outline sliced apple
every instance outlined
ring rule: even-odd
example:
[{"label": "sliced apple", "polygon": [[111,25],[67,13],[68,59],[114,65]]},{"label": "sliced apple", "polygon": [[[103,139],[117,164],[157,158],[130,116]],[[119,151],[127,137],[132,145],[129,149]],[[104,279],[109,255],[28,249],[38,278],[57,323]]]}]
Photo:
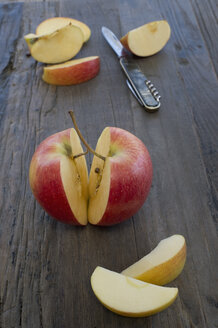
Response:
[{"label": "sliced apple", "polygon": [[129,132],[119,128],[112,127],[108,127],[103,130],[96,147],[96,152],[107,158],[104,161],[96,156],[94,156],[91,168],[89,182],[89,196],[88,221],[93,224],[102,225],[112,225],[123,221],[129,218],[136,213],[143,204],[148,194],[151,185],[152,175],[152,163],[147,149],[140,139]]},{"label": "sliced apple", "polygon": [[69,24],[53,32],[40,35],[29,34],[24,37],[28,45],[30,51],[33,58],[40,62],[47,63],[60,63],[68,60],[75,56],[80,50],[83,44],[84,40],[83,34],[80,28],[69,23]]},{"label": "sliced apple", "polygon": [[91,277],[91,286],[96,296],[103,305],[110,310],[120,315],[132,317],[142,317],[151,315],[161,311],[171,305],[176,298],[178,293],[178,289],[170,287],[162,287],[143,282],[103,268],[101,267],[97,267]]},{"label": "sliced apple", "polygon": [[96,56],[87,57],[70,61],[60,64],[44,67],[44,72],[42,77],[44,81],[50,84],[57,85],[70,85],[82,83],[87,81],[95,77],[98,73],[100,69],[100,58]]},{"label": "sliced apple", "polygon": [[58,29],[59,29],[69,24],[70,23],[78,27],[82,30],[84,37],[84,42],[88,41],[89,37],[90,39],[91,32],[90,28],[84,23],[78,20],[72,18],[64,17],[54,17],[46,20],[45,20],[39,24],[36,30],[36,34],[39,35],[46,33],[51,33]]},{"label": "sliced apple", "polygon": [[131,277],[154,284],[160,285],[164,285],[170,282],[176,278],[181,272],[185,264],[186,258],[186,245],[185,238],[181,235],[174,235],[161,241],[154,250],[153,250],[147,255],[123,271],[122,272],[123,275]]},{"label": "sliced apple", "polygon": [[144,57],[153,55],[160,51],[166,44],[170,37],[171,31],[169,24],[166,20],[161,20],[159,21],[154,21],[139,27],[130,31],[124,36],[120,40],[121,42],[129,51],[138,56]]},{"label": "sliced apple", "polygon": [[[152,165],[149,153],[142,141],[129,132],[119,128],[113,127],[109,127],[105,128],[98,141],[96,150],[98,154],[95,153],[83,138],[77,126],[73,113],[70,111],[71,116],[78,134],[73,138],[68,136],[76,133],[68,130],[57,133],[46,139],[38,146],[33,156],[30,167],[30,184],[34,195],[44,209],[52,216],[61,221],[77,224],[77,223],[84,224],[87,222],[87,216],[90,223],[103,226],[117,224],[129,218],[138,211],[143,204],[148,194],[151,185],[152,175]],[[78,137],[79,136],[88,149],[95,154],[92,164],[89,183],[89,192],[87,192],[88,178],[84,155],[82,158],[73,156],[83,152]]]},{"label": "sliced apple", "polygon": [[107,157],[106,158],[105,162],[97,156],[94,156],[91,168],[89,179],[89,200],[88,217],[88,221],[91,223],[96,224],[100,221],[104,214],[107,206],[109,196],[110,186],[110,161],[108,156],[110,148],[110,128],[105,128],[102,133],[98,141],[95,151],[103,156]]},{"label": "sliced apple", "polygon": [[74,129],[69,129],[53,135],[44,140],[38,147],[31,161],[29,174],[30,184],[32,190],[35,197],[44,209],[52,216],[58,220],[66,223],[78,225],[86,225],[87,223],[88,180],[88,175],[86,163],[84,156],[74,158],[74,156],[82,153],[83,151],[78,135]]}]

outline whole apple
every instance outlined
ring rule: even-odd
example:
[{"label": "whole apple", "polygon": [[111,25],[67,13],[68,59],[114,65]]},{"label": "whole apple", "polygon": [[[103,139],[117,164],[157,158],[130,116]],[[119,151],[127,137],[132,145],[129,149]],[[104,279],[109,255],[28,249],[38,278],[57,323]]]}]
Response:
[{"label": "whole apple", "polygon": [[129,132],[119,128],[113,127],[107,127],[103,131],[97,143],[96,152],[86,145],[94,154],[89,180],[85,158],[83,151],[78,134],[74,129],[70,129],[54,134],[43,141],[37,148],[30,165],[30,185],[35,197],[44,209],[52,216],[62,222],[79,225],[86,225],[88,221],[92,224],[105,226],[119,223],[131,217],[138,211],[145,201],[151,186],[152,176],[152,165],[149,153],[142,141]]}]

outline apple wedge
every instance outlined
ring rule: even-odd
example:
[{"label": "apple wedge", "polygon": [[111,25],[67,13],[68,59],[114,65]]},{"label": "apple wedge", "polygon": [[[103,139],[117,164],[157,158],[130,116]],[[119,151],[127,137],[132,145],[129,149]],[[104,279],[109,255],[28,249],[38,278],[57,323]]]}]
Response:
[{"label": "apple wedge", "polygon": [[82,30],[84,37],[84,42],[86,42],[89,40],[91,33],[91,31],[89,27],[84,23],[78,20],[72,18],[64,17],[54,17],[43,21],[43,22],[40,23],[36,29],[36,34],[39,35],[47,33],[51,33],[58,29],[59,29],[69,24],[70,23],[78,27]]},{"label": "apple wedge", "polygon": [[46,82],[50,84],[57,85],[72,85],[82,83],[87,81],[95,77],[98,73],[100,69],[100,58],[97,56],[88,57],[79,59],[72,60],[64,63],[45,67],[44,68],[42,79]]},{"label": "apple wedge", "polygon": [[87,210],[88,188],[88,176],[86,162],[84,156],[76,157],[75,156],[84,152],[83,151],[79,137],[74,129],[69,129],[53,135],[44,140],[38,147],[31,161],[29,174],[30,186],[35,197],[46,212],[58,220],[66,223],[78,225],[87,225]]},{"label": "apple wedge", "polygon": [[60,63],[68,60],[75,56],[80,50],[83,44],[84,40],[83,34],[80,28],[69,23],[69,24],[53,32],[40,35],[31,34],[27,34],[24,38],[28,45],[31,54],[34,59],[40,62],[45,63],[51,64],[56,63]]},{"label": "apple wedge", "polygon": [[154,284],[160,285],[164,285],[174,280],[181,272],[185,264],[186,258],[186,245],[185,238],[181,235],[174,235],[161,241],[154,250],[153,250],[147,255],[123,271],[122,272],[123,275],[131,277]]},{"label": "apple wedge", "polygon": [[105,157],[105,161],[98,157],[94,156],[91,168],[89,180],[89,197],[88,220],[91,224],[100,225],[112,225],[123,221],[135,214],[143,204],[147,196],[150,189],[152,178],[152,165],[149,153],[144,144],[136,136],[125,130],[114,127],[108,127],[103,130],[96,147],[96,153],[100,154]]},{"label": "apple wedge", "polygon": [[170,37],[171,31],[169,24],[166,20],[161,20],[159,21],[154,21],[139,27],[130,31],[124,36],[120,40],[121,42],[129,51],[138,56],[144,57],[153,55],[160,51],[166,44]]},{"label": "apple wedge", "polygon": [[178,292],[178,288],[166,287],[162,287],[143,282],[130,277],[126,277],[123,275],[106,269],[101,267],[97,267],[91,277],[91,285],[94,293],[100,302],[108,309],[120,315],[132,317],[142,317],[152,315],[165,309],[173,303],[177,296]]}]

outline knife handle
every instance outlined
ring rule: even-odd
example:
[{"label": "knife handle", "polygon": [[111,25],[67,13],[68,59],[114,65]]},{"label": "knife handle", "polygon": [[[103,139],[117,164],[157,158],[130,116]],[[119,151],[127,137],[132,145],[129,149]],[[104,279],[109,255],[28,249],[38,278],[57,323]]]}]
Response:
[{"label": "knife handle", "polygon": [[130,84],[134,91],[133,93],[137,98],[140,103],[141,104],[145,107],[147,111],[152,112],[154,112],[158,110],[160,106],[160,97],[156,89],[153,85],[146,77],[142,72],[137,64],[136,64],[134,59],[124,57],[120,57],[120,64],[130,83]]}]

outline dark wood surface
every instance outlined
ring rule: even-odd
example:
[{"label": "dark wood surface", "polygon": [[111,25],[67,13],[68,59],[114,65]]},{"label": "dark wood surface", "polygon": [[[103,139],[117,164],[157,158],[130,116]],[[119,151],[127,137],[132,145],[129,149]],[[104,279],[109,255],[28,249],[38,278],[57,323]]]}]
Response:
[{"label": "dark wood surface", "polygon": [[[218,327],[217,240],[217,187],[218,183],[217,168],[217,129],[218,125],[217,100],[217,43],[216,6],[215,1],[159,1],[128,0],[104,2],[87,0],[70,2],[1,3],[0,8],[0,159],[1,163],[0,180],[0,328],[55,328],[152,327],[159,328],[202,327],[207,328]],[[67,112],[74,108],[79,126],[88,142],[94,147],[101,132],[105,126],[117,126],[128,130],[138,136],[146,145],[151,155],[154,171],[152,187],[146,203],[134,217],[119,225],[108,228],[100,228],[89,225],[84,228],[68,226],[57,222],[47,215],[34,199],[29,187],[28,174],[30,161],[36,147],[47,136],[73,126]],[[149,252],[162,239],[176,233],[183,234],[187,242],[187,260],[183,273],[169,286],[178,286],[179,296],[173,305],[163,312],[147,318],[134,319],[121,317],[105,309],[95,298],[90,285],[90,276],[97,265],[119,272]],[[40,21],[53,16],[70,16],[86,22],[91,28],[92,36],[77,57],[99,55],[101,59],[101,72],[95,79],[81,85],[66,87],[49,86],[41,80],[42,65],[26,55],[28,51],[23,38],[26,33],[33,32]],[[169,21],[172,31],[169,43],[159,54],[145,59],[136,59],[142,69],[158,88],[162,96],[162,105],[159,113],[151,114],[144,111],[129,92],[116,57],[101,35],[101,26],[106,25],[120,37],[129,30],[145,23],[162,17]],[[89,165],[92,158],[88,156]]]}]

